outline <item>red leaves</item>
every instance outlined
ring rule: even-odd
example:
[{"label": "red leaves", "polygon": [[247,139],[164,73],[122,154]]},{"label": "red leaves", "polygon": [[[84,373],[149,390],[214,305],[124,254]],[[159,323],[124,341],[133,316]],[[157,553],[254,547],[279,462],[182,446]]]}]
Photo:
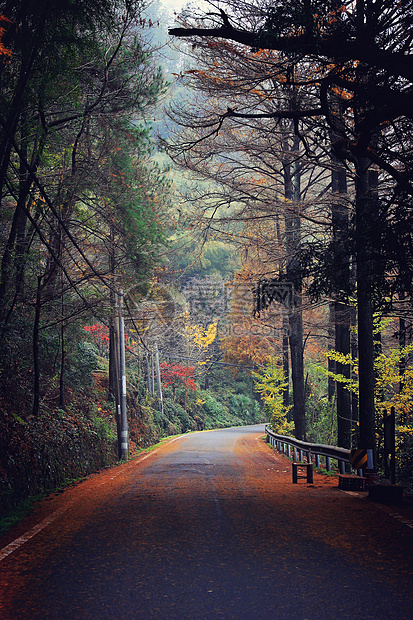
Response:
[{"label": "red leaves", "polygon": [[109,342],[109,331],[108,327],[98,323],[90,326],[84,326],[84,330],[88,332],[98,340],[105,344]]},{"label": "red leaves", "polygon": [[[101,353],[107,353],[106,347],[109,345],[109,329],[107,326],[97,323],[96,324],[84,327],[84,330],[91,334],[95,339],[99,348],[101,349]],[[125,344],[126,350],[131,351],[133,350],[133,346],[128,345],[129,341],[129,337],[128,334],[125,334]]]},{"label": "red leaves", "polygon": [[160,366],[161,378],[162,382],[167,386],[175,387],[180,384],[185,385],[195,392],[197,388],[194,379],[194,374],[195,368],[178,364],[174,365],[163,362]]},{"label": "red leaves", "polygon": [[6,48],[5,48],[1,40],[6,31],[5,24],[9,24],[13,22],[4,15],[0,15],[0,56],[2,55],[10,57],[12,56],[12,51]]}]

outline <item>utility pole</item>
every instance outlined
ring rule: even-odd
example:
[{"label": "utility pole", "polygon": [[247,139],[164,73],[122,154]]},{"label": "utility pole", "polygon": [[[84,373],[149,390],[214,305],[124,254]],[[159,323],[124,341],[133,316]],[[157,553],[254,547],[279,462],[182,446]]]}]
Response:
[{"label": "utility pole", "polygon": [[159,405],[159,410],[162,414],[163,412],[163,398],[162,393],[161,378],[160,374],[159,357],[159,353],[157,344],[155,342],[155,362],[156,366],[157,384],[158,395]]},{"label": "utility pole", "polygon": [[128,431],[126,404],[126,381],[125,358],[125,349],[124,322],[122,313],[123,291],[120,291],[118,298],[118,310],[119,338],[118,342],[119,354],[119,369],[120,401],[120,456],[121,460],[127,460],[129,452]]},{"label": "utility pole", "polygon": [[151,393],[151,386],[152,388],[151,381],[151,362],[150,353],[147,352],[145,356],[146,368],[146,375],[147,387],[148,393]]},{"label": "utility pole", "polygon": [[[120,383],[119,360],[119,322],[115,316],[111,321],[110,332],[110,345],[112,348],[110,367],[110,388],[114,398],[115,398],[116,411],[115,418],[116,416],[117,435],[118,457],[120,460],[121,456],[121,404]],[[116,310],[116,298],[113,305]]]}]

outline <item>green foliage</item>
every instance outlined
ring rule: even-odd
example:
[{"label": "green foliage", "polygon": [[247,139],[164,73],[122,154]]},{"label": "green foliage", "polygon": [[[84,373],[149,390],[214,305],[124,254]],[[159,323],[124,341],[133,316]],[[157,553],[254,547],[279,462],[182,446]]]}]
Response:
[{"label": "green foliage", "polygon": [[189,415],[179,403],[175,403],[173,399],[166,398],[163,403],[165,415],[170,422],[171,422],[179,429],[178,432],[186,432],[189,430],[193,430],[193,423]]},{"label": "green foliage", "polygon": [[195,422],[199,426],[200,419],[206,429],[221,428],[232,426],[257,423],[263,420],[258,403],[252,397],[242,393],[233,393],[231,390],[219,389],[198,390],[191,408],[191,414]]},{"label": "green foliage", "polygon": [[326,375],[323,367],[315,363],[307,364],[306,391],[306,408],[307,430],[307,439],[312,442],[333,445],[337,445],[337,423],[336,406],[335,399],[329,402],[327,394],[328,387]]},{"label": "green foliage", "polygon": [[413,491],[413,430],[411,426],[409,431],[403,433],[399,440],[398,451],[396,466],[396,473],[398,481],[405,486],[409,493]]},{"label": "green foliage", "polygon": [[32,511],[35,504],[47,495],[43,493],[35,497],[29,497],[17,502],[15,506],[9,510],[0,511],[0,534],[6,533],[10,529],[24,519]]},{"label": "green foliage", "polygon": [[393,406],[398,414],[403,417],[410,412],[413,395],[413,366],[408,366],[402,375],[400,371],[402,360],[406,360],[413,350],[413,344],[403,347],[397,347],[386,354],[382,353],[376,357],[375,361],[376,379],[376,406],[380,412],[389,414]]},{"label": "green foliage", "polygon": [[251,397],[243,393],[239,394],[230,394],[227,399],[229,411],[238,418],[244,420],[246,424],[249,423],[253,424],[257,422],[261,421],[260,412],[260,408],[258,402]]},{"label": "green foliage", "polygon": [[183,274],[182,283],[192,278],[203,278],[207,276],[215,276],[223,278],[230,278],[240,268],[239,254],[236,249],[232,244],[223,242],[218,240],[211,240],[205,243],[200,247],[199,240],[194,237],[187,232],[184,233],[175,233],[172,238],[172,246],[174,250],[173,262],[175,270]]},{"label": "green foliage", "polygon": [[287,414],[291,407],[285,408],[283,401],[283,392],[288,386],[284,378],[282,369],[278,364],[278,360],[273,356],[269,356],[268,362],[261,371],[252,373],[256,379],[254,388],[261,396],[270,417],[270,423],[275,433],[286,435],[292,435],[294,430],[294,422],[287,422]]},{"label": "green foliage", "polygon": [[75,479],[89,474],[116,461],[115,437],[116,433],[113,417],[108,418],[98,412],[88,417],[69,411],[65,412],[61,410],[56,413],[43,407],[43,414],[38,418],[29,418],[24,426],[4,415],[0,423],[0,470],[2,474],[0,484],[0,510],[5,511],[17,505],[21,500],[51,491]]},{"label": "green foliage", "polygon": [[[0,110],[3,126],[11,130],[0,139],[3,164],[0,179],[2,198],[0,248],[0,446],[0,473],[6,472],[6,492],[15,498],[34,493],[43,484],[47,490],[78,473],[94,471],[116,457],[114,416],[101,394],[94,371],[109,366],[94,346],[82,336],[85,322],[106,321],[114,287],[144,289],[164,243],[165,214],[169,206],[167,173],[152,161],[154,142],[146,118],[167,86],[137,26],[142,2],[99,0],[88,2],[30,0],[26,2],[2,3],[13,24],[6,36],[13,55],[1,67]],[[143,412],[131,402],[131,426],[136,440],[150,441],[163,431],[148,411]],[[31,419],[35,376],[39,405],[39,420]],[[35,178],[25,174],[25,159],[35,171]],[[186,427],[189,422],[181,415],[179,428]],[[33,361],[38,359],[37,373],[33,373]],[[35,307],[39,324],[35,331]]]},{"label": "green foliage", "polygon": [[[401,360],[406,359],[413,350],[413,344],[403,347],[397,347],[386,353],[381,353],[375,357],[375,372],[376,376],[375,391],[375,408],[382,413],[390,413],[391,407],[395,408],[396,412],[402,415],[409,412],[413,391],[413,371],[412,367],[407,367],[403,375],[400,374]],[[326,353],[327,357],[342,364],[351,366],[354,375],[358,376],[358,360],[349,355],[344,355],[332,350]],[[348,379],[340,374],[332,373],[322,367],[326,375],[343,384],[345,388],[358,395],[358,381],[354,379]]]},{"label": "green foliage", "polygon": [[[413,344],[402,347],[396,347],[387,352],[380,352],[375,359],[375,406],[376,418],[375,422],[378,452],[378,461],[380,468],[385,461],[386,457],[384,453],[384,416],[389,415],[394,408],[396,419],[396,439],[398,468],[401,476],[405,477],[404,471],[409,472],[411,467],[411,438],[413,434],[413,423],[411,417],[411,405],[413,398],[413,366],[408,365],[401,374],[401,362],[407,359],[413,350]],[[328,351],[327,357],[345,365],[350,365],[354,375],[358,376],[358,360],[349,356],[345,356],[335,351]],[[358,379],[347,379],[343,375],[332,373],[320,367],[326,375],[343,384],[345,388],[353,393],[358,394]],[[376,320],[376,332],[381,332],[389,323],[388,319],[379,325]]]},{"label": "green foliage", "polygon": [[307,440],[311,442],[332,445],[337,445],[337,422],[336,405],[334,400],[330,401],[325,397],[317,401],[311,397],[306,404],[307,430]]},{"label": "green foliage", "polygon": [[203,419],[205,429],[222,428],[231,426],[235,423],[235,416],[232,416],[228,407],[209,391],[199,390],[197,394],[199,401],[203,401],[199,406],[199,410]]},{"label": "green foliage", "polygon": [[73,389],[83,388],[90,385],[92,381],[92,372],[98,368],[98,352],[96,347],[92,344],[83,340],[79,342],[71,342],[68,367],[65,376],[68,386]]}]

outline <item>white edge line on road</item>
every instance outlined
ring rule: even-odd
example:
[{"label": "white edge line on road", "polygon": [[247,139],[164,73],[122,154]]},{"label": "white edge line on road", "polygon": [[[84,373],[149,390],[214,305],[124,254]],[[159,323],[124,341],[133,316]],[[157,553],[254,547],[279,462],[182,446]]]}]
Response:
[{"label": "white edge line on road", "polygon": [[[53,513],[24,534],[0,550],[0,562],[23,545],[24,544],[56,519],[59,515],[66,511],[69,507],[65,507],[58,510]],[[159,450],[156,449],[141,457],[138,457],[137,461],[140,462],[155,454]],[[173,439],[170,443],[172,443],[183,437],[180,436]]]},{"label": "white edge line on road", "polygon": [[0,551],[0,562],[6,558],[9,555],[16,550],[33,537],[48,525],[54,521],[58,516],[67,510],[67,507],[58,510],[53,513],[46,518],[24,534],[18,538],[2,549]]}]

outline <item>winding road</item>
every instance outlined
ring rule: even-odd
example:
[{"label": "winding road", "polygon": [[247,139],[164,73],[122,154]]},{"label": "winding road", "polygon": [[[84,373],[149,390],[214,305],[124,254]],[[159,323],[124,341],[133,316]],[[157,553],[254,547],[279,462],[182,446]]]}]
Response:
[{"label": "winding road", "polygon": [[263,425],[191,434],[170,440],[155,450],[115,468],[102,472],[41,503],[32,516],[0,541],[0,617],[5,620],[33,618],[74,619],[208,619],[285,620],[408,619],[413,618],[413,530],[409,521],[412,506],[394,508],[373,504],[362,494],[339,491],[336,480],[315,473],[314,484],[291,484],[291,461],[271,449],[263,440]]}]

